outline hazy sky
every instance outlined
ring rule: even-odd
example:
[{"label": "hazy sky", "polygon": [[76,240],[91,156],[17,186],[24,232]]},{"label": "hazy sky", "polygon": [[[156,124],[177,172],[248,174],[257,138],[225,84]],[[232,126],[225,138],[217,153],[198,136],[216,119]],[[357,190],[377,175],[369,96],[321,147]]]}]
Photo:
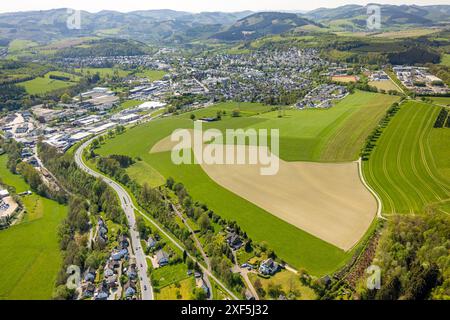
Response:
[{"label": "hazy sky", "polygon": [[352,0],[259,0],[164,0],[160,1],[150,0],[62,0],[0,0],[0,12],[6,12],[36,10],[40,10],[56,8],[69,8],[86,10],[91,12],[95,12],[103,10],[115,10],[125,12],[144,9],[171,9],[183,11],[197,12],[204,11],[234,11],[251,10],[255,11],[280,10],[311,10],[320,7],[335,7],[346,4],[366,4],[371,2],[391,4],[415,4],[419,5],[438,4],[446,4],[447,0],[380,0],[376,1]]}]

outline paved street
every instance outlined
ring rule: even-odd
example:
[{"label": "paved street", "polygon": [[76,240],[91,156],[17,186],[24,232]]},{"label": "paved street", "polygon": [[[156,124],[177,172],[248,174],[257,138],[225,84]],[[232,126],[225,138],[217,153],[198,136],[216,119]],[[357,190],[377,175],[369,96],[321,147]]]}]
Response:
[{"label": "paved street", "polygon": [[82,159],[83,150],[89,145],[94,138],[91,139],[78,148],[75,154],[75,161],[80,168],[92,176],[99,177],[115,190],[119,197],[122,208],[125,212],[130,230],[131,241],[132,249],[136,259],[138,270],[138,275],[142,292],[142,300],[154,300],[153,289],[147,273],[147,264],[146,257],[140,242],[138,233],[136,230],[136,224],[134,208],[131,198],[125,189],[117,183],[107,177],[100,174],[94,171],[85,165]]},{"label": "paved street", "polygon": [[[144,290],[142,299],[153,300],[153,289],[146,273],[147,268],[147,264],[144,253],[139,241],[137,232],[134,230],[135,222],[135,212],[139,213],[166,237],[177,247],[184,251],[186,250],[162,228],[154,221],[137,209],[132,202],[131,198],[124,188],[109,178],[92,170],[83,162],[82,157],[83,150],[98,136],[96,136],[85,142],[78,148],[75,154],[75,161],[80,168],[89,174],[95,177],[99,177],[114,189],[118,195],[123,209],[126,214],[130,228],[131,238],[135,251],[136,259],[139,269],[139,274],[141,286],[143,288],[147,287],[147,290]],[[239,300],[236,295],[227,288],[218,278],[214,276],[210,270],[199,264],[199,265],[202,270],[209,278],[214,280],[232,299]],[[198,262],[196,258],[188,253],[187,254],[194,262]],[[141,264],[145,267],[141,268]]]}]

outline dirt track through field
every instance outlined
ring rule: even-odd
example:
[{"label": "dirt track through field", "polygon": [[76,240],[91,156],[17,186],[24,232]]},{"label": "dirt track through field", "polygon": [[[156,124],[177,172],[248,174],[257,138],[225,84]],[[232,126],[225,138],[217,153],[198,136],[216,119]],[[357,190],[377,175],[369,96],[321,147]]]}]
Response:
[{"label": "dirt track through field", "polygon": [[[215,182],[236,194],[262,208],[281,219],[315,236],[344,250],[349,250],[361,239],[374,219],[377,209],[377,202],[360,180],[357,163],[327,163],[287,162],[279,159],[279,170],[277,174],[272,176],[260,176],[260,165],[215,164],[211,165],[201,164],[202,168]],[[151,153],[169,151],[174,144],[170,142],[170,138],[165,138],[156,144]],[[231,148],[245,148],[247,153],[254,147],[238,146],[225,146],[224,152],[229,152]]]}]

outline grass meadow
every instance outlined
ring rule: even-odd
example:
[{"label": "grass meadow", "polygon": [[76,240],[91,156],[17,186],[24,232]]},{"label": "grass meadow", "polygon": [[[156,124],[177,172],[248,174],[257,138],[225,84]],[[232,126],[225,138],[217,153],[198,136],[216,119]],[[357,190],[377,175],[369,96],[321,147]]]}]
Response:
[{"label": "grass meadow", "polygon": [[[159,141],[168,136],[177,128],[192,128],[193,124],[189,112],[175,117],[155,120],[149,123],[129,129],[126,133],[107,141],[98,152],[103,155],[114,154],[126,154],[133,157],[140,157],[146,165],[139,164],[140,168],[131,168],[136,176],[151,176],[155,171],[165,178],[171,176],[177,181],[183,182],[195,200],[207,203],[209,207],[224,218],[237,221],[254,241],[265,242],[276,251],[279,256],[293,266],[299,268],[304,268],[314,275],[323,275],[332,272],[346,261],[352,252],[346,252],[295,227],[215,183],[202,169],[199,165],[174,165],[170,158],[170,152],[150,153],[151,148]],[[226,102],[193,112],[197,118],[216,116],[218,111],[227,111],[220,121],[204,124],[205,128],[216,128],[223,130],[230,128],[280,128],[280,157],[286,160],[296,161],[300,160],[311,161],[345,161],[356,160],[366,137],[384,114],[386,110],[398,97],[358,91],[332,108],[325,110],[297,110],[273,111],[271,107],[260,104]],[[230,117],[233,109],[240,109],[242,115],[236,118]]]},{"label": "grass meadow", "polygon": [[[56,277],[61,265],[61,257],[57,232],[61,221],[66,216],[67,208],[51,200],[32,194],[34,195],[22,197],[26,212],[24,219],[21,223],[0,232],[0,299],[50,299],[54,288]],[[11,175],[5,165],[7,156],[3,155],[0,159],[0,175],[4,183],[16,188],[17,192],[28,190],[28,186],[20,176]]]},{"label": "grass meadow", "polygon": [[[125,154],[135,157],[140,157],[146,163],[166,178],[171,176],[176,180],[184,183],[194,199],[207,203],[210,208],[226,219],[236,220],[254,241],[267,242],[277,253],[281,257],[293,266],[309,270],[312,274],[321,275],[332,272],[346,260],[349,254],[291,225],[233,193],[215,183],[198,165],[186,165],[176,166],[171,161],[169,152],[150,154],[149,152],[154,144],[171,134],[175,128],[192,128],[192,122],[189,118],[189,114],[184,114],[177,117],[157,120],[147,124],[129,129],[126,133],[108,141],[98,152],[103,155],[112,154]],[[267,115],[270,108],[262,105],[240,105],[241,114],[251,114],[255,116],[244,116],[237,118],[225,118],[221,121],[207,125],[222,128],[239,128],[258,125],[267,120],[259,116]],[[215,115],[217,110],[232,109],[236,107],[233,103],[229,103],[202,110],[196,111],[197,117]],[[142,176],[146,174],[146,170],[141,172]],[[327,112],[317,110],[318,113]]]},{"label": "grass meadow", "polygon": [[166,74],[166,72],[161,70],[146,70],[136,74],[137,76],[142,77],[146,77],[148,80],[153,81],[161,80]]},{"label": "grass meadow", "polygon": [[280,285],[283,291],[286,295],[290,292],[296,292],[298,295],[296,300],[313,300],[318,299],[313,289],[302,284],[298,275],[292,272],[286,270],[282,270],[271,277],[267,279],[260,277],[254,273],[250,273],[249,276],[250,281],[254,284],[258,279],[260,283],[266,294],[264,297],[258,297],[265,300],[271,299],[268,293],[269,285]]},{"label": "grass meadow", "polygon": [[442,58],[441,63],[442,64],[446,66],[450,66],[450,54],[444,54]]},{"label": "grass meadow", "polygon": [[116,71],[118,73],[119,77],[125,77],[130,74],[130,71],[123,70],[115,68],[83,68],[81,69],[75,69],[76,72],[78,72],[82,74],[86,74],[88,73],[92,75],[98,73],[99,73],[100,77],[104,78],[108,77],[112,77]]},{"label": "grass meadow", "polygon": [[450,97],[431,97],[433,103],[440,105],[446,106],[450,106]]},{"label": "grass meadow", "polygon": [[194,278],[188,278],[179,282],[179,285],[173,284],[167,286],[160,289],[159,293],[155,293],[156,300],[188,300],[192,299],[192,293],[194,288],[196,287]]},{"label": "grass meadow", "polygon": [[446,199],[450,199],[450,164],[448,160],[450,156],[450,152],[447,146],[450,139],[450,128],[433,128],[434,122],[441,108],[426,103],[410,101],[404,104],[385,130],[378,142],[368,161],[364,163],[364,174],[369,183],[376,191],[383,201],[383,212],[388,214],[401,213],[416,213],[423,212],[429,206],[435,206]]},{"label": "grass meadow", "polygon": [[389,80],[374,81],[370,81],[367,83],[371,86],[373,86],[380,90],[385,90],[386,92],[390,90],[399,91],[399,89],[396,85],[392,80],[388,79]]},{"label": "grass meadow", "polygon": [[182,263],[180,263],[173,265],[169,265],[155,269],[151,273],[152,280],[156,282],[154,286],[161,288],[180,281],[189,277],[187,274],[188,269],[186,264]]},{"label": "grass meadow", "polygon": [[261,115],[255,118],[266,120],[251,127],[257,128],[280,129],[280,158],[289,161],[343,162],[356,160],[367,135],[371,132],[391,104],[399,99],[397,97],[373,93],[357,91],[356,93],[347,97],[329,109],[286,110],[284,116],[280,118],[278,112],[272,112]]},{"label": "grass meadow", "polygon": [[[42,77],[38,77],[32,80],[26,81],[19,84],[24,87],[28,93],[33,95],[40,94],[45,94],[45,93],[60,89],[68,88],[75,85],[79,79],[79,77],[66,73],[55,71],[53,71],[48,73]],[[53,79],[50,78],[50,75],[62,76],[67,77],[71,79],[70,81],[65,81]]]}]

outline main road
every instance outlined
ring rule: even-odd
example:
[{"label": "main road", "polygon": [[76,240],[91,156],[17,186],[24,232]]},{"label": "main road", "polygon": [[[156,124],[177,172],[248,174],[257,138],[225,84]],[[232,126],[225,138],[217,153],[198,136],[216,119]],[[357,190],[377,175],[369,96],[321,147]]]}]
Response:
[{"label": "main road", "polygon": [[[143,300],[152,300],[154,299],[152,287],[148,276],[147,275],[147,264],[146,257],[140,244],[138,233],[136,231],[135,212],[139,213],[172,242],[177,247],[182,251],[186,250],[176,241],[162,228],[152,219],[135,207],[131,197],[127,191],[119,184],[106,176],[95,171],[90,168],[84,163],[82,155],[84,150],[97,136],[95,136],[81,145],[75,152],[75,161],[80,168],[87,173],[93,176],[101,179],[106,183],[113,188],[119,197],[121,205],[127,217],[130,229],[130,233],[137,264],[139,266],[138,270]],[[227,288],[218,278],[214,276],[210,270],[199,263],[195,257],[187,253],[190,258],[199,265],[203,272],[216,282],[232,299],[239,300],[236,295]]]},{"label": "main road", "polygon": [[147,273],[148,268],[147,263],[146,256],[140,243],[139,236],[136,226],[136,221],[135,217],[134,206],[131,198],[127,191],[119,184],[107,177],[89,168],[84,162],[82,157],[83,151],[95,138],[94,137],[81,145],[75,152],[75,160],[78,166],[84,171],[92,176],[102,179],[106,183],[112,188],[113,188],[119,197],[122,208],[126,215],[130,231],[132,250],[133,250],[138,268],[138,275],[140,283],[142,300],[154,300],[153,289]]}]

